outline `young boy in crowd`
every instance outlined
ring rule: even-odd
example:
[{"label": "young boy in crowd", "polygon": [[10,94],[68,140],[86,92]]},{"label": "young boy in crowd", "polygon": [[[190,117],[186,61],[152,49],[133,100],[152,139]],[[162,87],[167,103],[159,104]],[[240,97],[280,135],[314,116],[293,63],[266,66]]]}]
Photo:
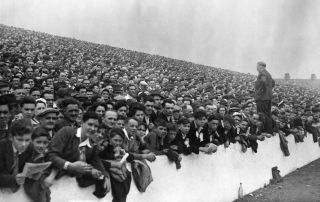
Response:
[{"label": "young boy in crowd", "polygon": [[15,192],[17,191],[19,187],[25,183],[25,177],[22,173],[24,166],[26,162],[32,162],[33,150],[30,145],[31,141],[31,137],[33,128],[30,119],[20,119],[11,124],[11,132],[12,138],[4,140],[0,142],[0,188],[11,188],[12,191]]},{"label": "young boy in crowd", "polygon": [[199,153],[199,151],[209,154],[216,151],[216,145],[213,144],[209,142],[208,127],[204,127],[207,123],[207,116],[206,112],[200,109],[194,112],[194,121],[191,122],[190,126],[190,130],[188,134],[188,137],[190,141],[190,146],[194,148],[193,149],[195,153]]},{"label": "young boy in crowd", "polygon": [[167,135],[167,125],[166,121],[162,119],[159,119],[155,121],[155,128],[147,135],[146,135],[144,139],[146,143],[146,148],[157,155],[162,155],[164,154],[168,156],[169,160],[175,162],[176,164],[176,168],[179,169],[181,168],[180,162],[181,160],[178,153],[169,148],[168,145],[165,144],[165,140]]},{"label": "young boy in crowd", "polygon": [[[40,173],[32,179],[27,178],[24,185],[24,188],[27,195],[36,202],[49,202],[50,200],[50,191],[49,187],[50,185],[45,182],[46,177],[49,175],[49,170],[44,171],[46,172]],[[45,156],[47,152],[50,138],[49,132],[43,128],[42,127],[38,127],[33,131],[32,136],[32,143],[33,149],[32,162],[35,163],[44,163],[45,161]]]},{"label": "young boy in crowd", "polygon": [[95,112],[89,111],[83,115],[83,122],[80,128],[76,129],[72,127],[64,127],[54,136],[49,145],[48,158],[52,163],[54,168],[58,169],[58,173],[56,179],[64,175],[75,176],[79,186],[82,187],[86,187],[95,184],[95,190],[93,194],[98,198],[103,198],[110,189],[110,182],[109,175],[106,171],[98,155],[99,151],[94,141],[95,137],[98,133],[99,117]]},{"label": "young boy in crowd", "polygon": [[178,145],[176,141],[176,137],[178,130],[179,130],[177,125],[172,123],[168,123],[167,128],[167,134],[164,141],[164,151],[168,158],[176,163],[176,168],[179,169],[181,168],[181,163],[182,158],[178,153]]},{"label": "young boy in crowd", "polygon": [[190,154],[194,151],[199,151],[197,150],[193,150],[191,146],[190,145],[190,141],[187,135],[189,135],[188,134],[190,130],[190,122],[188,118],[184,117],[182,117],[178,122],[179,130],[178,130],[176,135],[175,142],[178,147],[178,153],[184,153],[182,154],[188,155]]}]

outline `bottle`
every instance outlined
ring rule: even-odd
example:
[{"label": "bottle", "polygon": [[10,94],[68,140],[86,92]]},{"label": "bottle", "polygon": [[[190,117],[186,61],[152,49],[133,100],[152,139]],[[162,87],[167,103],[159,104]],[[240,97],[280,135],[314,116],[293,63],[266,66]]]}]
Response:
[{"label": "bottle", "polygon": [[238,190],[238,199],[241,199],[243,196],[243,189],[242,184],[241,182]]}]

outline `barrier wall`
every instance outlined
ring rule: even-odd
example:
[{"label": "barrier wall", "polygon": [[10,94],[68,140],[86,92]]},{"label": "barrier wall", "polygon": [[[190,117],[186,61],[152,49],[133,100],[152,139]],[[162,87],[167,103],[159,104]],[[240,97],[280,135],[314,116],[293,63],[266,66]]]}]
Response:
[{"label": "barrier wall", "polygon": [[[238,190],[240,182],[242,182],[245,195],[267,184],[272,177],[271,168],[277,165],[282,176],[299,168],[320,157],[320,148],[318,144],[313,142],[312,135],[308,134],[303,143],[295,143],[292,135],[287,137],[290,156],[285,157],[281,151],[279,137],[277,136],[267,139],[263,142],[259,142],[258,153],[253,153],[249,148],[246,153],[241,153],[241,148],[239,144],[232,144],[229,148],[219,147],[217,153],[210,155],[203,154],[197,155],[184,156],[182,162],[182,169],[176,170],[174,163],[169,163],[165,156],[159,156],[155,162],[149,164],[151,168],[154,180],[147,189],[145,193],[140,193],[132,181],[131,188],[127,201],[130,202],[187,202],[208,202],[228,202],[237,198]],[[94,190],[93,186],[84,189],[78,187],[74,178],[65,177],[55,182],[51,189],[51,194],[52,202],[63,202],[112,201],[111,193],[101,200],[95,198],[92,194]],[[14,194],[0,193],[0,202],[29,202],[26,197],[23,190],[21,189]]]}]

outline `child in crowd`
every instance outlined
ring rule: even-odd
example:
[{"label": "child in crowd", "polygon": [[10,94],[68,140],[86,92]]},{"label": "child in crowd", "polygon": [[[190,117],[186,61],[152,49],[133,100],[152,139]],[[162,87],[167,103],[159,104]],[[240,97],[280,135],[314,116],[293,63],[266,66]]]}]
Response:
[{"label": "child in crowd", "polygon": [[116,127],[121,128],[119,129],[124,129],[124,128],[126,117],[122,116],[123,115],[118,115],[118,117],[116,123]]},{"label": "child in crowd", "polygon": [[179,130],[177,125],[172,123],[168,123],[167,128],[167,134],[164,140],[164,147],[165,149],[163,150],[170,160],[174,161],[176,165],[176,168],[179,169],[181,168],[181,163],[182,158],[178,153],[178,144],[176,141],[176,137],[178,130]]},{"label": "child in crowd", "polygon": [[[101,158],[109,163],[110,167],[108,167],[110,175],[111,186],[113,198],[113,202],[125,202],[127,195],[130,191],[131,179],[131,173],[127,170],[124,159],[122,162],[121,160],[126,153],[124,149],[123,144],[125,137],[124,131],[118,128],[110,129],[110,135],[109,144],[107,148],[99,154],[100,158]],[[126,160],[126,161],[131,162],[134,160],[134,157],[130,154]]]},{"label": "child in crowd", "polygon": [[184,117],[182,117],[178,122],[179,129],[176,135],[175,142],[178,148],[177,149],[178,153],[182,153],[186,155],[188,155],[195,151],[190,145],[190,141],[188,136],[186,135],[189,133],[190,129],[190,122],[188,118]]},{"label": "child in crowd", "polygon": [[7,139],[0,142],[0,187],[1,189],[5,188],[9,188],[12,192],[16,192],[20,186],[24,184],[26,177],[22,173],[24,167],[26,162],[32,162],[33,153],[33,149],[30,145],[31,141],[32,129],[33,131],[32,125],[30,119],[19,119],[12,123],[11,127],[11,131],[12,139]]},{"label": "child in crowd", "polygon": [[[167,135],[167,124],[164,120],[160,119],[159,119],[155,121],[155,128],[147,135],[146,135],[144,139],[146,143],[146,148],[157,155],[163,155],[163,154],[167,155],[169,160],[175,162],[176,164],[176,168],[179,169],[181,168],[180,162],[181,158],[177,152],[173,150],[170,146],[170,143],[174,141],[175,137],[166,137]],[[176,134],[177,132],[178,131],[173,128],[171,128],[171,132]],[[165,141],[165,140],[167,140],[167,145]],[[174,147],[177,149],[179,148]]]},{"label": "child in crowd", "polygon": [[[49,202],[50,200],[50,191],[49,186],[51,185],[46,183],[45,179],[49,174],[49,170],[48,170],[32,179],[27,178],[24,185],[24,188],[27,195],[36,202]],[[41,127],[38,127],[33,131],[32,136],[32,143],[33,149],[32,162],[35,163],[44,163],[45,159],[44,158],[48,150],[48,146],[50,137],[48,131]]]}]

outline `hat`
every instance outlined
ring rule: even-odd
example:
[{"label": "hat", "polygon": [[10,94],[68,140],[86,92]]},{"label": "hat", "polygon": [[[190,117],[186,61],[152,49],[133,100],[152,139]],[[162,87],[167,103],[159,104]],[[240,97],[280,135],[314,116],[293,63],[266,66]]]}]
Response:
[{"label": "hat", "polygon": [[58,116],[59,112],[59,111],[53,108],[47,108],[45,109],[38,114],[37,117],[41,118],[42,117],[50,113],[56,113]]},{"label": "hat", "polygon": [[150,96],[155,97],[153,96],[158,96],[162,98],[163,99],[164,98],[161,94],[161,93],[157,91],[152,91],[154,92],[151,92]]},{"label": "hat", "polygon": [[262,61],[257,62],[257,66],[258,65],[265,67],[266,67],[266,63]]},{"label": "hat", "polygon": [[148,84],[144,81],[140,81],[140,85],[148,86]]}]

